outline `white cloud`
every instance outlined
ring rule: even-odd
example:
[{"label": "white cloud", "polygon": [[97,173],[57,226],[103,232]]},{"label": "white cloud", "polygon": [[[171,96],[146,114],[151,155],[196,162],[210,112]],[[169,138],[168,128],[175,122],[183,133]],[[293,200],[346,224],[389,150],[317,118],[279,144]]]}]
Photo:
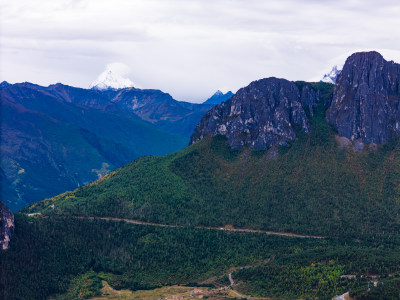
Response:
[{"label": "white cloud", "polygon": [[268,76],[284,77],[292,80],[313,78],[321,73],[329,71],[331,66],[327,66],[333,58],[362,49],[400,49],[400,3],[396,0],[346,0],[327,1],[305,0],[246,1],[238,0],[124,0],[104,1],[96,0],[43,0],[39,1],[17,0],[9,1],[1,0],[0,5],[0,80],[7,80],[11,82],[30,81],[41,84],[50,84],[58,81],[77,86],[87,87],[109,62],[120,61],[131,68],[130,77],[146,88],[157,88],[169,93],[178,100],[200,101],[207,98],[221,87],[235,91],[251,81]]},{"label": "white cloud", "polygon": [[131,68],[125,64],[124,63],[116,62],[114,63],[106,64],[105,71],[111,71],[115,74],[119,75],[120,76],[125,76],[131,73]]}]

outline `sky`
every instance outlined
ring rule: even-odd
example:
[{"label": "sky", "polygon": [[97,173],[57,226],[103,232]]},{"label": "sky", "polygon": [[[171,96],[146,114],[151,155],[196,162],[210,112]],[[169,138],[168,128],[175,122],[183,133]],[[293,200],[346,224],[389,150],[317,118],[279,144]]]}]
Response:
[{"label": "sky", "polygon": [[193,102],[202,102],[217,90],[236,92],[240,88],[257,79],[273,76],[293,80],[317,80],[330,71],[333,65],[343,63],[345,57],[354,52],[375,49],[382,50],[385,58],[400,62],[400,0],[269,0],[112,0],[0,0],[0,81],[6,80],[11,83],[27,81],[47,86],[58,82],[86,89],[109,64],[123,65],[124,73],[137,87],[159,89],[172,95],[175,99]]}]

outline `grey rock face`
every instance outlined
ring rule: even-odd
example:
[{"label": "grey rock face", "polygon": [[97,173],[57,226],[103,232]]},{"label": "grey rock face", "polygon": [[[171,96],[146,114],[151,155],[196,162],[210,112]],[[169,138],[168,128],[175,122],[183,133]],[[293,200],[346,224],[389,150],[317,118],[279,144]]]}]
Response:
[{"label": "grey rock face", "polygon": [[295,83],[282,79],[278,79],[273,77],[254,81],[248,86],[239,90],[232,98],[208,111],[197,126],[191,138],[191,144],[202,139],[208,135],[215,135],[220,134],[226,136],[231,147],[234,148],[240,148],[246,146],[250,146],[256,149],[264,149],[274,145],[283,145],[296,138],[296,129],[302,130],[308,133],[310,128],[309,121],[305,112],[303,106],[312,114],[312,109],[319,101],[319,94],[306,85],[300,90]]},{"label": "grey rock face", "polygon": [[8,249],[11,236],[14,230],[14,216],[10,210],[0,201],[0,249],[4,250]]},{"label": "grey rock face", "polygon": [[343,69],[337,80],[333,96],[331,105],[327,112],[327,120],[335,126],[340,136],[355,140],[359,139],[364,143],[383,143],[400,132],[400,65],[392,61],[388,62],[378,52],[362,52],[353,54],[347,59]]}]

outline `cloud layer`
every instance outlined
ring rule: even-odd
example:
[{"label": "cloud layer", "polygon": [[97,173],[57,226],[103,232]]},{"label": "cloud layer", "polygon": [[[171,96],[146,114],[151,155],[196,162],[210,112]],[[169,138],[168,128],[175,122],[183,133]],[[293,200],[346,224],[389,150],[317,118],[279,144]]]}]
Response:
[{"label": "cloud layer", "polygon": [[118,61],[130,67],[130,79],[145,88],[159,88],[180,100],[199,101],[206,99],[217,89],[234,91],[254,80],[270,76],[282,77],[293,80],[316,78],[331,69],[328,64],[332,59],[360,49],[379,49],[400,50],[400,1],[350,0],[323,1],[309,0],[242,1],[236,0],[129,0],[100,1],[92,0],[43,0],[39,1],[16,0],[0,3],[0,79],[12,82],[29,81],[44,85],[59,82],[86,88],[110,62]]}]

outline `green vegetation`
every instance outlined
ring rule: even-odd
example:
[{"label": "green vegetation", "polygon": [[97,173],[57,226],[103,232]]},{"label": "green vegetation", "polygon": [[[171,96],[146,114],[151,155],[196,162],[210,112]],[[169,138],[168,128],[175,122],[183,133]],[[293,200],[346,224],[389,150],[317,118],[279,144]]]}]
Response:
[{"label": "green vegetation", "polygon": [[[380,239],[399,243],[398,231],[400,227],[400,144],[398,139],[388,142],[377,149],[358,152],[350,147],[341,150],[336,141],[334,130],[325,122],[323,105],[317,109],[312,121],[311,134],[298,133],[298,137],[291,145],[279,149],[279,158],[270,158],[272,149],[264,151],[231,150],[223,136],[205,139],[178,152],[160,157],[144,157],[127,165],[100,182],[85,186],[62,197],[45,200],[29,207],[25,212],[44,212],[48,214],[122,217],[168,224],[223,226],[230,224],[236,227],[261,229],[338,237],[356,238],[366,240]],[[55,204],[55,211],[50,208],[50,204]]]},{"label": "green vegetation", "polygon": [[312,264],[308,266],[296,265],[283,265],[275,264],[267,265],[253,269],[246,269],[239,271],[236,277],[245,283],[239,287],[240,291],[246,294],[267,296],[272,297],[282,297],[292,299],[298,298],[315,297],[324,299],[332,296],[332,294],[327,295],[327,291],[331,291],[335,294],[340,294],[354,286],[358,287],[364,283],[357,280],[341,279],[340,275],[344,274],[345,270],[344,266],[335,264],[335,262],[320,264]]},{"label": "green vegetation", "polygon": [[61,300],[62,298],[69,299],[88,299],[95,296],[101,295],[102,282],[100,277],[93,271],[90,271],[80,276],[79,276],[72,281],[71,288],[65,297],[59,297]]},{"label": "green vegetation", "polygon": [[372,280],[370,283],[370,290],[368,291],[362,288],[352,290],[349,295],[355,300],[372,300],[376,299],[385,300],[400,299],[400,280],[397,275],[396,277],[392,277],[385,279],[378,283],[376,287],[374,286]]},{"label": "green vegetation", "polygon": [[366,279],[344,279],[339,276],[346,274],[386,274],[400,272],[400,253],[397,246],[386,243],[361,243],[354,241],[319,239],[306,239],[272,236],[259,233],[232,233],[214,230],[187,228],[171,228],[137,225],[115,221],[77,219],[54,216],[45,218],[38,217],[34,218],[16,214],[16,231],[9,250],[0,253],[2,273],[0,280],[0,299],[45,299],[51,295],[61,299],[87,298],[99,294],[100,284],[103,279],[114,289],[142,290],[177,284],[186,284],[195,285],[214,276],[221,278],[220,283],[226,283],[226,276],[233,267],[236,271],[232,274],[238,289],[241,293],[262,296],[281,296],[285,298],[302,297],[318,297],[322,299],[330,299],[333,295],[346,292],[349,288],[358,289],[366,286]]}]

